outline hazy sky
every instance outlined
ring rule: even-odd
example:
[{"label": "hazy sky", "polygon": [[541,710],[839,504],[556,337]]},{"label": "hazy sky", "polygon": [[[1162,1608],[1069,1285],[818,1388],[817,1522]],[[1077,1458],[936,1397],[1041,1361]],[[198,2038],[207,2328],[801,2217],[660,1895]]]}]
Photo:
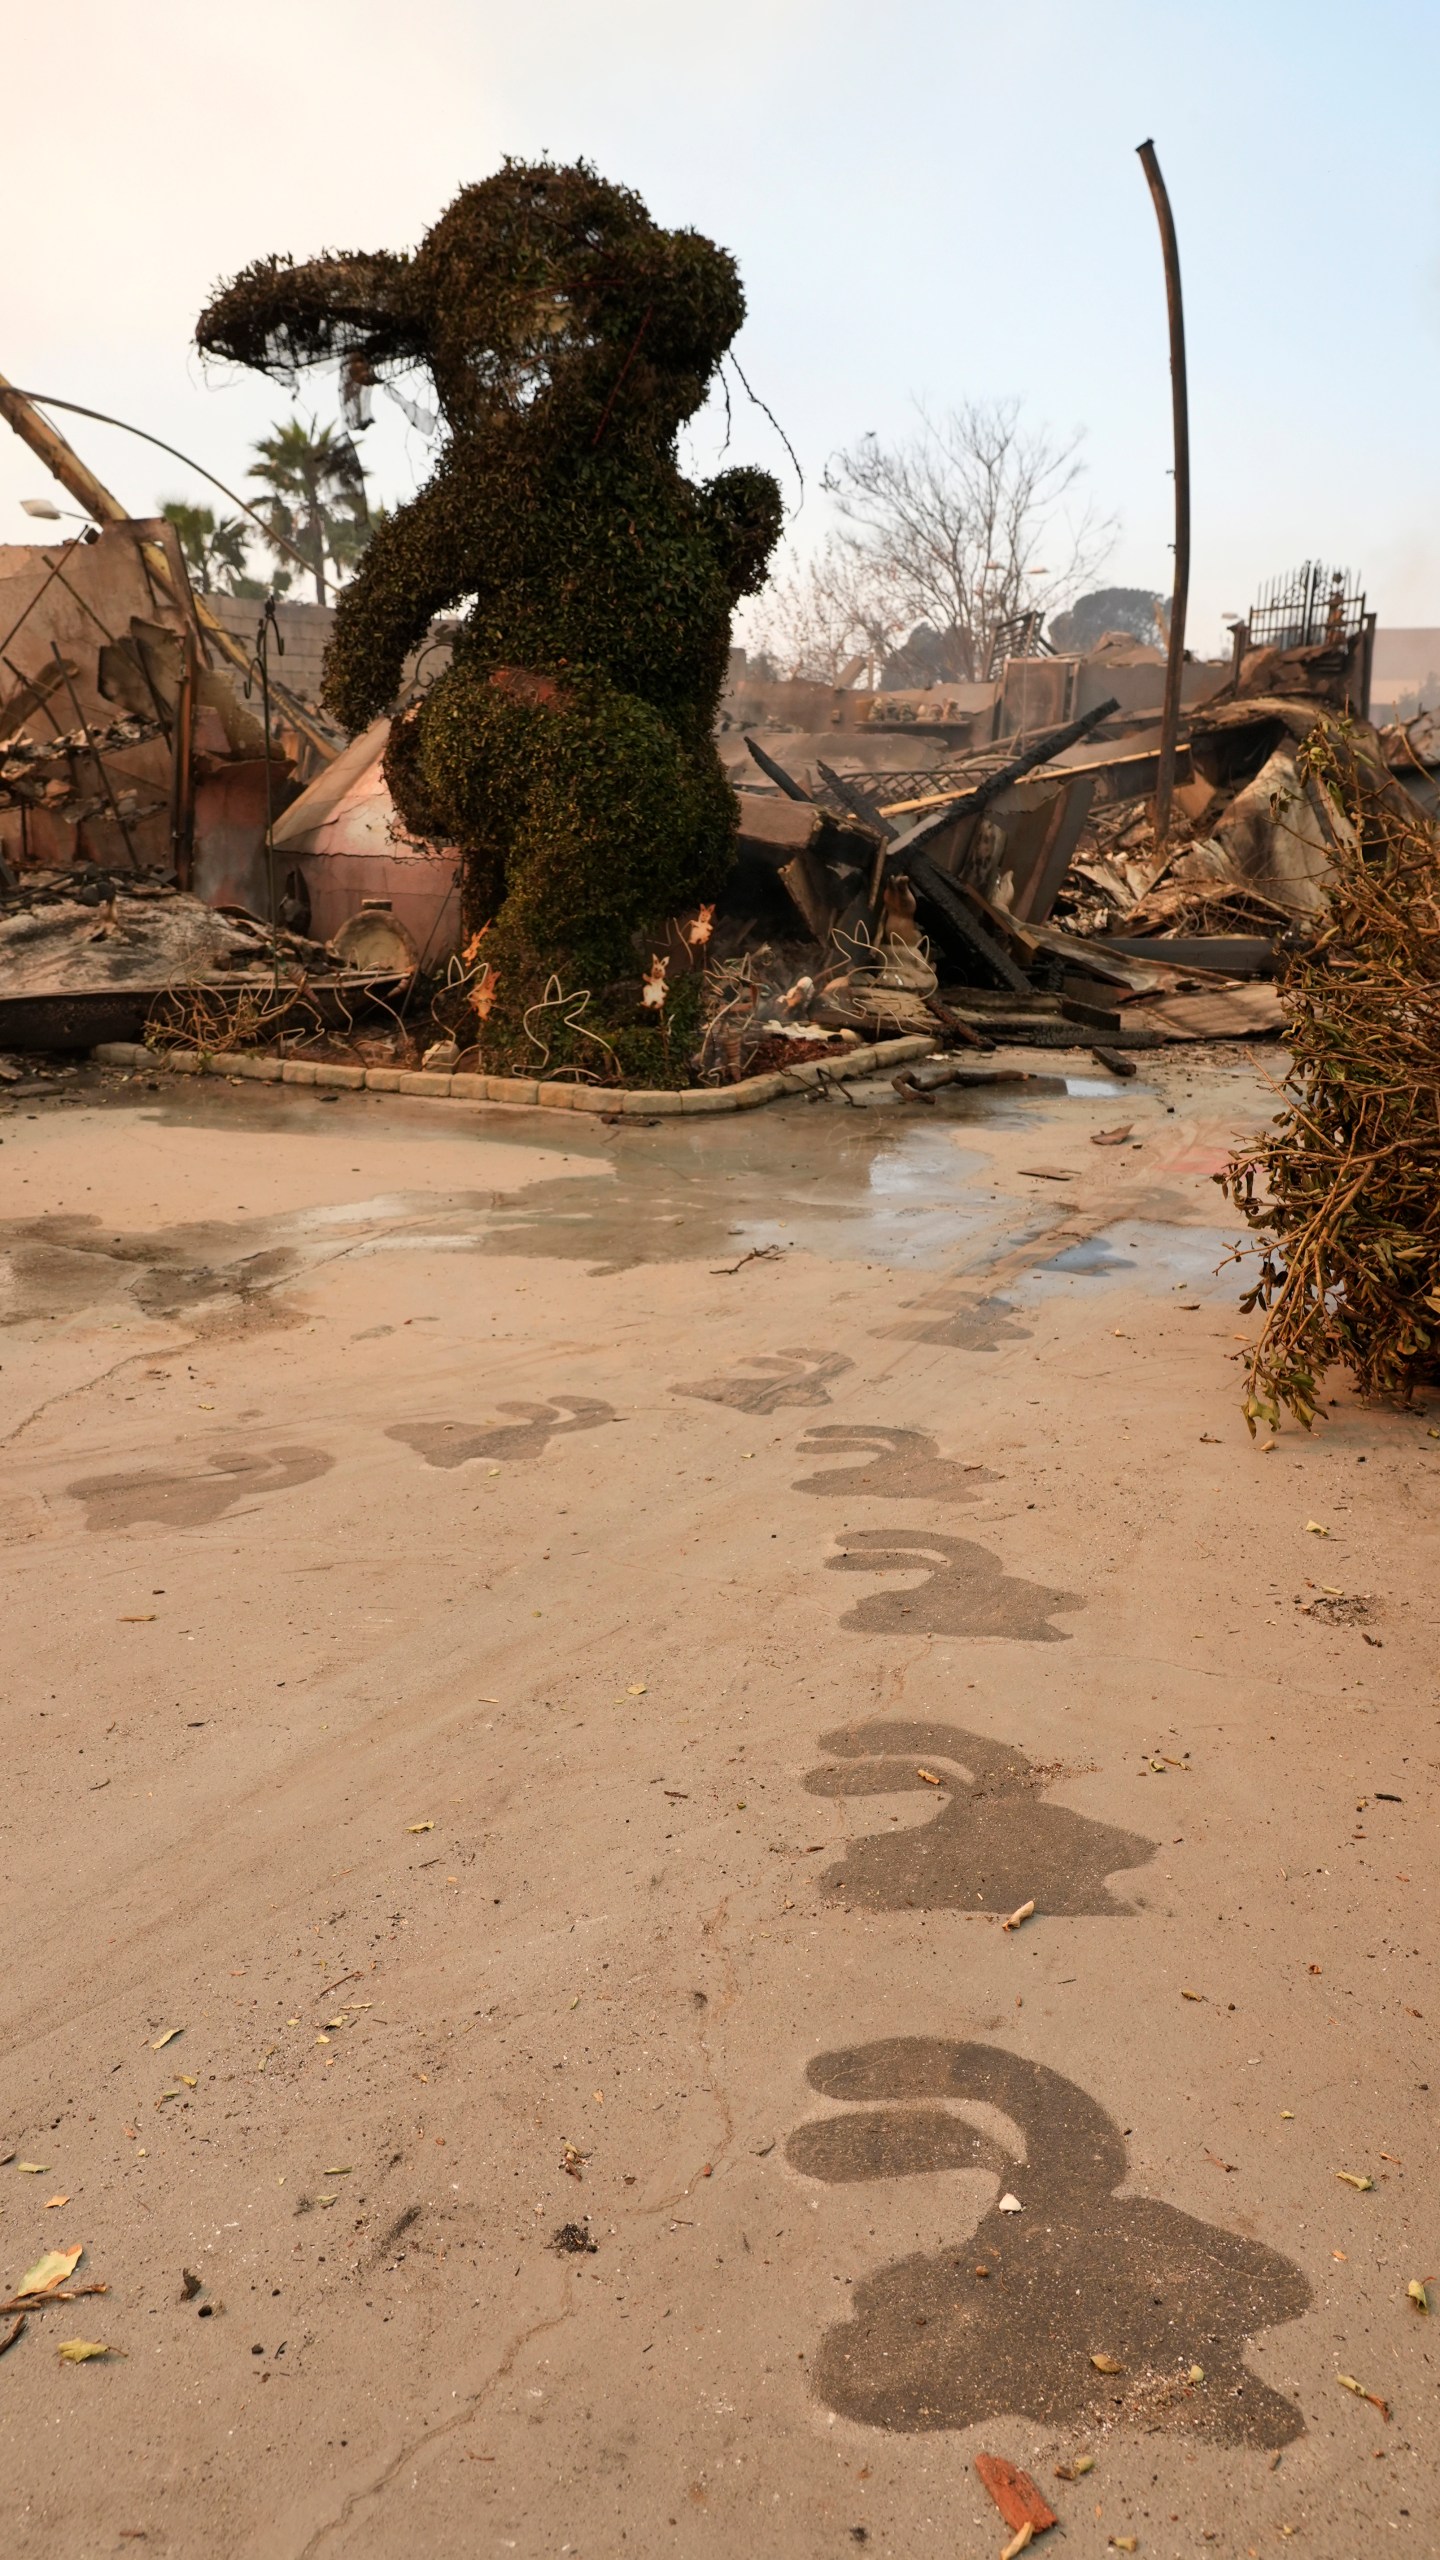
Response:
[{"label": "hazy sky", "polygon": [[[1440,81],[1438,0],[1089,0],[950,0],[877,8],[872,0],[522,0],[346,0],[256,0],[241,14],[166,1],[56,0],[15,17],[7,37],[6,280],[0,366],[13,381],[72,397],[150,427],[239,483],[250,440],[288,407],[262,380],[202,368],[189,340],[212,282],[265,251],[412,244],[457,187],[512,155],[584,156],[643,193],[657,219],[704,229],[738,255],[751,313],[737,353],[799,452],[810,490],[794,536],[818,541],[827,519],[816,486],[827,453],[866,430],[902,433],[915,403],[1017,394],[1034,420],[1086,432],[1089,496],[1121,523],[1106,581],[1169,586],[1170,426],[1163,288],[1155,224],[1134,146],[1154,135],[1180,229],[1190,353],[1195,516],[1192,640],[1210,648],[1264,577],[1313,553],[1357,568],[1384,623],[1440,623],[1436,437],[1440,408],[1440,176],[1426,108]],[[136,513],[204,486],[129,438],[71,422],[85,457]],[[384,400],[363,446],[380,495],[404,496],[427,471],[429,449]],[[0,423],[0,540],[39,539],[18,499],[58,491]],[[776,467],[794,503],[795,479],[765,418],[740,405],[730,455]],[[333,382],[315,376],[311,400],[332,416]]]}]

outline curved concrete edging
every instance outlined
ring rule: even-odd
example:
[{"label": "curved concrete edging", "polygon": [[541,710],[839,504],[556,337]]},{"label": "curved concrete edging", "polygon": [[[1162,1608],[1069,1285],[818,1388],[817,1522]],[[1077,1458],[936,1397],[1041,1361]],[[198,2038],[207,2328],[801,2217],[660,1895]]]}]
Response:
[{"label": "curved concrete edging", "polygon": [[178,1049],[153,1050],[136,1043],[104,1043],[91,1050],[94,1063],[127,1069],[158,1068],[166,1072],[399,1094],[421,1098],[640,1116],[716,1114],[752,1108],[831,1080],[844,1081],[893,1069],[934,1052],[936,1039],[914,1035],[856,1048],[834,1057],[743,1080],[730,1087],[687,1090],[634,1091],[464,1073],[448,1074],[342,1066],[262,1056]]}]

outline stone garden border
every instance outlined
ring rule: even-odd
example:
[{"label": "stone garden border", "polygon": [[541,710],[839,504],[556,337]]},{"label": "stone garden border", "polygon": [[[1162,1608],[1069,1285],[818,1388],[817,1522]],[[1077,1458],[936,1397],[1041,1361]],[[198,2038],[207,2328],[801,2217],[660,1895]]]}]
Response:
[{"label": "stone garden border", "polygon": [[935,1052],[935,1038],[916,1035],[862,1046],[829,1058],[750,1078],[729,1087],[641,1091],[468,1073],[451,1074],[344,1066],[249,1053],[218,1053],[182,1048],[152,1049],[140,1044],[114,1042],[97,1045],[90,1054],[95,1064],[132,1071],[140,1069],[334,1089],[392,1093],[418,1098],[558,1109],[636,1117],[708,1115],[749,1109],[833,1080],[845,1081],[894,1069]]}]

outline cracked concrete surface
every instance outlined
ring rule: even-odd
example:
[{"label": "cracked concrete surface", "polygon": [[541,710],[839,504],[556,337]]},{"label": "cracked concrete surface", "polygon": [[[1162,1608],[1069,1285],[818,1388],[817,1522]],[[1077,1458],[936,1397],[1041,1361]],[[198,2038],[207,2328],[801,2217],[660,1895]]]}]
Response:
[{"label": "cracked concrete surface", "polygon": [[[976,2560],[1007,2538],[971,2467],[985,2449],[1032,2469],[1080,2555],[1133,2533],[1145,2555],[1435,2549],[1434,2348],[1405,2286],[1440,2275],[1434,2171],[1435,1500],[1440,1420],[1363,1408],[1338,1384],[1321,1433],[1252,1445],[1238,1414],[1233,1226],[1209,1178],[1231,1135],[1265,1113],[1273,1052],[1170,1054],[1124,1091],[1137,1146],[1092,1148],[1118,1097],[1089,1070],[1076,1091],[942,1096],[933,1112],[796,1103],[734,1121],[608,1129],[368,1096],[82,1077],[62,1100],[0,1107],[0,1444],[4,1444],[6,1941],[0,2233],[8,2285],[48,2247],[76,2246],[105,2295],[36,2310],[0,2365],[10,2545],[24,2559],[121,2549],[259,2559],[778,2553]],[[79,2334],[116,2352],[71,2369],[54,2346]]]}]

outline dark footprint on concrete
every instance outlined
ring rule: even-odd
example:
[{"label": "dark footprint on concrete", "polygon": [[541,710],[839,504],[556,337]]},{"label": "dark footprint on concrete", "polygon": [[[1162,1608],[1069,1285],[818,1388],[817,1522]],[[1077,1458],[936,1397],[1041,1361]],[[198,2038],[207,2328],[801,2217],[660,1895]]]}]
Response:
[{"label": "dark footprint on concrete", "polygon": [[520,1461],[541,1456],[550,1438],[615,1421],[614,1409],[597,1398],[561,1397],[550,1404],[508,1400],[499,1404],[498,1411],[521,1419],[475,1427],[455,1421],[427,1421],[389,1426],[386,1435],[413,1448],[430,1466],[451,1469],[475,1459]]},{"label": "dark footprint on concrete", "polygon": [[[855,2287],[851,2317],[826,2331],[814,2373],[820,2402],[859,2423],[905,2432],[963,2428],[1011,2415],[1066,2429],[1127,2423],[1222,2443],[1279,2449],[1304,2432],[1300,2410],[1249,2372],[1242,2355],[1253,2334],[1305,2312],[1311,2291],[1301,2271],[1277,2252],[1149,2198],[1114,2195],[1129,2166],[1122,2133],[1087,2092],[1054,2071],[991,2046],[928,2038],[899,2038],[818,2057],[806,2075],[817,2092],[867,2110],[803,2124],[786,2144],[787,2161],[802,2175],[844,2184],[961,2168],[990,2170],[1020,2200],[1021,2212],[990,2208],[977,2227],[940,2249],[897,2260]],[[957,2102],[982,2102],[1009,2117],[1023,2139],[1011,2150],[947,2110]],[[1094,2356],[1116,2360],[1119,2373],[1098,2373]]]},{"label": "dark footprint on concrete", "polygon": [[1008,1343],[1030,1340],[1032,1329],[1013,1320],[1013,1308],[1001,1299],[984,1299],[895,1322],[878,1330],[876,1338],[920,1341],[976,1352],[991,1352]]},{"label": "dark footprint on concrete", "polygon": [[847,1551],[828,1560],[828,1569],[864,1573],[923,1573],[926,1579],[904,1591],[879,1591],[856,1603],[840,1620],[847,1629],[869,1633],[1008,1637],[1026,1641],[1066,1641],[1069,1634],[1049,1624],[1050,1612],[1083,1606],[1077,1595],[1006,1574],[997,1555],[980,1544],[941,1532],[875,1529],[847,1532]]},{"label": "dark footprint on concrete", "polygon": [[741,1375],[673,1386],[670,1392],[692,1398],[726,1404],[753,1415],[768,1415],[785,1406],[822,1405],[831,1401],[828,1382],[848,1371],[853,1365],[847,1357],[798,1349],[752,1356],[750,1366],[762,1375]]},{"label": "dark footprint on concrete", "polygon": [[65,1487],[68,1494],[85,1504],[89,1531],[123,1528],[149,1521],[176,1528],[209,1525],[242,1500],[286,1491],[327,1473],[335,1462],[329,1454],[312,1448],[279,1448],[264,1452],[222,1453],[206,1466],[187,1471],[154,1469],[80,1480]]},{"label": "dark footprint on concrete", "polygon": [[936,1909],[1009,1912],[1033,1897],[1048,1914],[1128,1916],[1129,1907],[1108,1892],[1108,1875],[1142,1865],[1157,1853],[1154,1841],[1044,1801],[1039,1792],[1055,1772],[1043,1772],[1016,1748],[947,1724],[877,1720],[830,1732],[821,1741],[836,1761],[809,1773],[803,1784],[812,1795],[844,1798],[912,1792],[934,1800],[935,1816],[927,1825],[865,1837],[850,1844],[841,1863],[826,1871],[821,1888],[846,1904],[875,1910]]},{"label": "dark footprint on concrete", "polygon": [[887,1499],[933,1499],[955,1502],[970,1501],[981,1486],[998,1480],[990,1471],[939,1456],[935,1436],[922,1430],[892,1426],[813,1426],[801,1441],[797,1454],[803,1459],[822,1459],[848,1452],[858,1453],[854,1464],[799,1479],[791,1489],[796,1492],[831,1495],[868,1494]]}]

